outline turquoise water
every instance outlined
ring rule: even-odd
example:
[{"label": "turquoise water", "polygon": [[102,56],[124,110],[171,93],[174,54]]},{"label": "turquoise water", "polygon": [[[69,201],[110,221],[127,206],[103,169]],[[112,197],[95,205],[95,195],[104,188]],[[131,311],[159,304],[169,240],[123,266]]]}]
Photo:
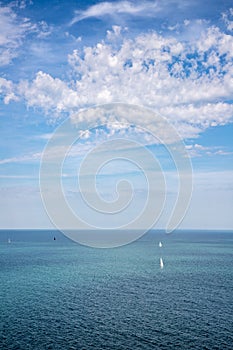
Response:
[{"label": "turquoise water", "polygon": [[[94,249],[81,246],[70,241],[58,233],[42,231],[0,231],[0,349],[179,349],[233,349],[232,329],[233,313],[232,299],[233,289],[233,271],[232,267],[233,249],[233,232],[177,232],[169,236],[162,233],[153,232],[134,243],[120,248],[108,249]],[[159,261],[161,254],[164,261],[164,268],[160,270]],[[162,239],[163,247],[159,248],[158,243]],[[9,236],[12,241],[11,245],[6,242]],[[54,234],[57,239],[53,240]]]}]

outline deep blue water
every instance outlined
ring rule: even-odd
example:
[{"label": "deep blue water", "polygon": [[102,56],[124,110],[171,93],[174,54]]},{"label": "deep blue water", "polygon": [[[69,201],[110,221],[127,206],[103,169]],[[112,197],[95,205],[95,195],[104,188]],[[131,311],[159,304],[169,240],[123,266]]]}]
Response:
[{"label": "deep blue water", "polygon": [[[233,232],[177,232],[167,236],[161,232],[153,232],[134,243],[120,248],[108,249],[95,249],[82,246],[72,242],[58,233],[42,231],[0,231],[0,349],[134,349],[233,349],[233,308],[232,304],[233,290]],[[161,253],[164,261],[164,268],[160,270],[159,261]],[[162,239],[163,247],[159,248],[158,243]],[[9,236],[12,241],[11,245],[6,242]],[[52,241],[55,234],[58,240]]]}]

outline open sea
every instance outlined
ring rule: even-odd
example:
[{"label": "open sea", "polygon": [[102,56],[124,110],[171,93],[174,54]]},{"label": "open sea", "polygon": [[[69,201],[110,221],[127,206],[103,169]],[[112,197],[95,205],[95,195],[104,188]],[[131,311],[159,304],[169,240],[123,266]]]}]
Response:
[{"label": "open sea", "polygon": [[[59,350],[74,349],[190,349],[233,349],[233,232],[201,231],[178,231],[170,235],[160,232],[150,232],[138,241],[123,247],[108,249],[97,249],[85,247],[71,241],[58,232],[52,231],[2,231],[0,233],[0,349],[44,350],[49,349]],[[160,269],[159,258],[163,257],[164,267]],[[158,247],[160,240],[163,244],[162,248]]]}]

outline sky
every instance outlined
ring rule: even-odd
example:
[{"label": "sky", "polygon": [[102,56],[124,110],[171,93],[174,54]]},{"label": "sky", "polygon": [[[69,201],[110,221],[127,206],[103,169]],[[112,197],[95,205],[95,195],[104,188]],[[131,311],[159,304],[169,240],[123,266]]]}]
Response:
[{"label": "sky", "polygon": [[[100,228],[104,221],[108,228],[126,224],[127,219],[133,220],[133,214],[141,214],[146,196],[147,179],[136,162],[127,162],[127,158],[137,155],[140,163],[144,158],[144,150],[149,151],[159,163],[167,185],[165,202],[154,228],[165,228],[175,204],[179,188],[176,165],[169,151],[174,143],[168,124],[174,128],[191,162],[193,186],[190,204],[178,227],[185,229],[233,229],[233,60],[233,1],[193,0],[139,1],[24,1],[0,1],[0,120],[1,126],[0,153],[0,228],[54,228],[41,198],[40,172],[45,146],[55,132],[67,121],[80,137],[66,151],[61,177],[62,190],[71,209],[85,221],[92,219],[91,226]],[[92,200],[96,191],[109,205],[118,199],[117,183],[123,178],[134,187],[133,192],[127,187],[122,186],[123,203],[132,192],[135,202],[129,203],[126,214],[122,210],[120,219],[94,211],[80,204],[84,198]],[[82,173],[82,189],[77,184],[77,174],[87,154],[96,149],[98,165],[104,159],[116,159],[102,164],[95,175],[96,187],[91,187],[89,178],[94,170],[88,167]],[[133,105],[145,109],[145,115],[125,107],[123,115],[103,117],[92,107],[116,103]],[[159,169],[144,161],[146,176],[156,175]],[[158,185],[154,192],[155,202],[161,205]],[[54,206],[57,200],[55,188],[50,187],[53,194]],[[110,142],[104,150],[98,148],[106,141]],[[117,150],[111,146],[120,139]],[[167,122],[160,125],[159,116]],[[158,141],[159,136],[165,139],[164,144]],[[132,144],[123,143],[125,139],[130,139]],[[57,154],[63,154],[61,149],[57,148]]]}]

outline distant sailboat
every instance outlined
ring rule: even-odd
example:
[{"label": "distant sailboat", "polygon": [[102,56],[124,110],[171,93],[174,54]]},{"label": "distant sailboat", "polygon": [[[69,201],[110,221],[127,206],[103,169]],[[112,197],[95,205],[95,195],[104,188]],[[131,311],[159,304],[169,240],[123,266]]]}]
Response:
[{"label": "distant sailboat", "polygon": [[9,237],[8,239],[8,244],[12,243],[11,242],[11,239]]},{"label": "distant sailboat", "polygon": [[164,265],[163,260],[164,259],[160,258],[160,268],[163,269]]},{"label": "distant sailboat", "polygon": [[55,235],[53,239],[55,242],[56,238]]},{"label": "distant sailboat", "polygon": [[159,245],[160,249],[162,246],[162,242],[160,240]]}]

